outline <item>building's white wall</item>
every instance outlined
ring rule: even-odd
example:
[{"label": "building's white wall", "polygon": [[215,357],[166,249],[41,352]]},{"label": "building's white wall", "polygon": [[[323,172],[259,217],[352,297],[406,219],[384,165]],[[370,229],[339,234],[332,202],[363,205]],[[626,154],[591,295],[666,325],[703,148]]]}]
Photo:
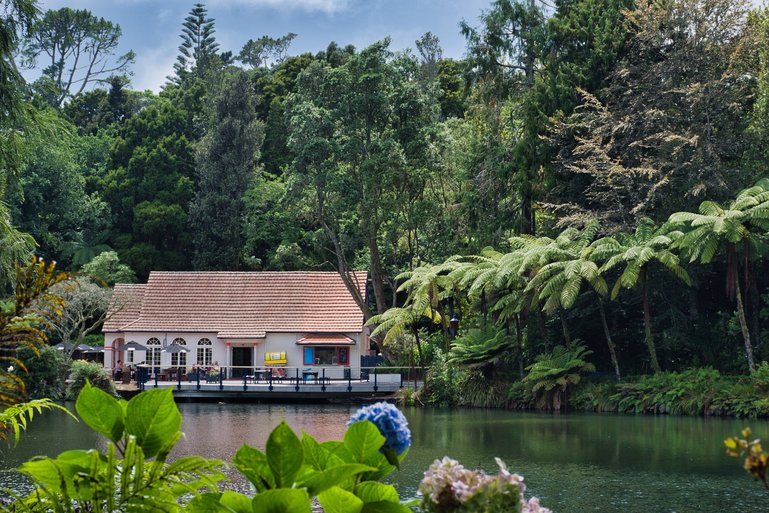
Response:
[{"label": "building's white wall", "polygon": [[[231,348],[236,347],[251,347],[253,351],[252,363],[256,367],[264,366],[265,352],[287,352],[287,367],[312,368],[319,371],[325,366],[327,377],[342,378],[344,366],[338,365],[329,366],[303,365],[303,346],[296,344],[297,340],[307,334],[303,333],[269,333],[265,339],[258,339],[225,341],[210,333],[184,333],[176,332],[160,333],[127,332],[123,333],[105,333],[105,347],[111,348],[114,341],[121,338],[125,341],[134,341],[145,346],[150,338],[158,338],[162,344],[165,338],[167,344],[171,344],[176,337],[184,339],[187,347],[190,351],[187,355],[187,367],[196,365],[198,341],[204,337],[212,341],[212,361],[223,367],[232,365]],[[360,363],[360,355],[367,354],[368,342],[366,335],[359,333],[344,334],[355,341],[355,345],[347,346],[350,351],[349,366],[358,367]],[[140,364],[146,362],[146,351],[133,351],[133,363]],[[171,353],[161,353],[161,367],[169,367],[171,363]],[[113,360],[109,351],[105,356],[105,367],[112,368]],[[115,354],[114,361],[120,360],[127,361],[125,352]]]}]

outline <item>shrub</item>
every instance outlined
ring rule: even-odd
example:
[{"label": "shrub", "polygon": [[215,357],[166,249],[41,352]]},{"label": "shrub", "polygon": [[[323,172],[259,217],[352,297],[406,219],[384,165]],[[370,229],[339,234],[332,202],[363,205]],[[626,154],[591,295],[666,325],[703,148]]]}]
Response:
[{"label": "shrub", "polygon": [[447,355],[440,349],[436,347],[434,350],[432,363],[427,373],[425,386],[427,391],[427,403],[432,406],[445,407],[455,406],[458,402],[461,393],[460,386],[460,380],[462,371],[448,364],[447,359]]},{"label": "shrub", "polygon": [[481,371],[467,371],[462,374],[460,380],[459,387],[461,391],[461,402],[462,406],[489,408],[501,408],[506,406],[507,400],[507,392],[510,386],[508,382],[486,378]]},{"label": "shrub", "polygon": [[75,400],[85,386],[86,382],[90,382],[93,387],[100,389],[112,395],[116,395],[116,389],[109,373],[101,364],[81,360],[77,360],[72,362],[70,371],[69,382],[66,389],[66,400]]},{"label": "shrub", "polygon": [[33,399],[49,398],[53,400],[59,400],[64,397],[65,385],[68,369],[66,362],[61,352],[50,346],[45,346],[40,350],[39,354],[28,348],[21,348],[17,350],[17,356],[27,369],[26,373],[21,369],[17,373],[23,380],[25,384],[28,398]]},{"label": "shrub", "polygon": [[636,382],[617,384],[617,392],[611,399],[617,403],[617,412],[632,413],[653,413],[699,415],[709,413],[715,397],[715,392],[718,388],[717,384],[721,379],[720,373],[716,370],[711,368],[701,368],[677,372],[665,372],[643,377]]},{"label": "shrub", "polygon": [[538,356],[535,363],[527,367],[529,373],[523,380],[530,388],[530,392],[538,409],[553,410],[558,411],[567,405],[569,391],[580,383],[583,374],[595,371],[595,366],[585,359],[593,353],[582,345],[576,343],[571,347],[556,346],[551,353],[546,353]]},{"label": "shrub", "polygon": [[585,383],[575,390],[569,399],[569,403],[572,408],[583,411],[606,412],[617,412],[617,407],[616,401],[611,398],[617,391],[616,383],[603,382],[599,383],[596,382]]}]

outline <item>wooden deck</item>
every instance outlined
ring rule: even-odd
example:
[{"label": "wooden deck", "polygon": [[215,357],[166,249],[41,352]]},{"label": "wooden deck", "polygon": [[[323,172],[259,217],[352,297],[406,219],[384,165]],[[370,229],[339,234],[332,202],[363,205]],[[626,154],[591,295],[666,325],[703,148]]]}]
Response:
[{"label": "wooden deck", "polygon": [[148,390],[155,388],[172,388],[177,399],[182,400],[225,400],[223,399],[288,401],[295,400],[326,400],[330,401],[347,400],[366,400],[391,395],[401,388],[401,381],[385,381],[329,380],[325,382],[287,380],[270,382],[238,379],[228,379],[220,383],[176,381],[158,381],[150,380],[139,387],[134,383],[120,387],[127,394],[131,391]]}]

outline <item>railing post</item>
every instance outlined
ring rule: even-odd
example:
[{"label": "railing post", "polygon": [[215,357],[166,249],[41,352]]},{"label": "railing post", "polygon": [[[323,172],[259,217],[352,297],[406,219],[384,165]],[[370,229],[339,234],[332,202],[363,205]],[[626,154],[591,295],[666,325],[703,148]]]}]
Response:
[{"label": "railing post", "polygon": [[295,391],[298,392],[299,392],[300,388],[299,383],[299,369],[297,366],[296,371],[296,380]]},{"label": "railing post", "polygon": [[376,369],[372,369],[374,370],[374,385],[373,389],[375,393],[376,392],[378,391],[377,378],[377,374]]},{"label": "railing post", "polygon": [[351,366],[348,370],[347,376],[348,378],[348,382],[347,391],[350,392],[352,391],[351,380],[352,370]]},{"label": "railing post", "polygon": [[200,379],[201,371],[199,367],[198,370],[196,372],[196,382],[197,380],[196,388],[199,392],[200,388]]},{"label": "railing post", "polygon": [[246,391],[247,391],[247,375],[245,372],[247,371],[244,371],[243,378],[243,390]]},{"label": "railing post", "polygon": [[221,392],[223,389],[223,375],[225,371],[225,368],[223,367],[219,367],[219,388]]},{"label": "railing post", "polygon": [[268,389],[270,392],[273,391],[273,369],[271,368],[269,368],[269,384]]},{"label": "railing post", "polygon": [[177,390],[181,390],[181,367],[177,367]]},{"label": "railing post", "polygon": [[154,375],[154,388],[158,388],[158,376],[159,372],[155,372]]},{"label": "railing post", "polygon": [[326,388],[325,383],[325,367],[322,368],[321,383],[321,391],[324,392],[325,392]]}]

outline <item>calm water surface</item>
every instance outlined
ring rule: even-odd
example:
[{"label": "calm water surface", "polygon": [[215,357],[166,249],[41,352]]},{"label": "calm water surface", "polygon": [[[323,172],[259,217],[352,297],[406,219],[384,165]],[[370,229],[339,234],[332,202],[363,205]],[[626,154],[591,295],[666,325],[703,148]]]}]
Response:
[{"label": "calm water surface", "polygon": [[[672,417],[642,417],[603,415],[548,415],[482,410],[456,411],[405,409],[415,442],[401,469],[393,474],[391,481],[397,485],[403,497],[414,496],[423,472],[432,461],[448,454],[469,467],[495,472],[494,456],[504,459],[511,469],[524,475],[531,495],[539,496],[544,504],[558,513],[602,512],[640,513],[655,512],[769,512],[769,493],[743,473],[738,462],[723,455],[722,440],[750,424],[756,434],[769,437],[769,422]],[[305,430],[321,441],[341,438],[348,418],[357,408],[353,406],[239,404],[180,404],[186,436],[177,446],[173,455],[199,454],[228,461],[243,443],[263,448],[270,431],[284,419],[297,431]],[[70,448],[103,447],[104,443],[83,426],[57,413],[37,417],[17,448],[5,449],[0,457],[1,485],[18,489],[25,485],[12,469],[35,454],[53,455]],[[233,488],[248,492],[248,485],[233,472]]]}]

